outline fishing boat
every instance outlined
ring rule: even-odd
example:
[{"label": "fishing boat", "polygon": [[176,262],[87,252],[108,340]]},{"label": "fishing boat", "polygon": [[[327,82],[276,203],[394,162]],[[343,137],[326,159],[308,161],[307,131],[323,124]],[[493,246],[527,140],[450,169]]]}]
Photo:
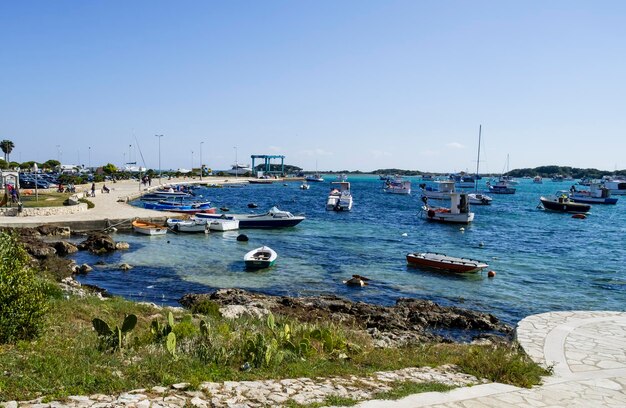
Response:
[{"label": "fishing boat", "polygon": [[579,203],[572,201],[566,194],[562,194],[554,197],[540,197],[541,204],[544,209],[554,211],[560,212],[575,213],[587,213],[591,209],[591,205],[583,203]]},{"label": "fishing boat", "polygon": [[541,176],[538,175],[533,178],[533,183],[538,184],[542,184],[543,182],[543,180]]},{"label": "fishing boat", "polygon": [[410,253],[406,255],[407,263],[412,266],[423,267],[459,273],[477,272],[489,266],[483,262],[467,258],[455,257],[437,253]]},{"label": "fishing boat", "polygon": [[434,221],[446,223],[456,223],[467,224],[473,221],[474,217],[474,213],[470,211],[470,204],[466,193],[455,193],[450,193],[450,207],[432,207],[428,205],[428,199],[425,197],[421,198],[425,205],[422,208],[421,215],[430,221]]},{"label": "fishing boat", "polygon": [[457,174],[451,174],[449,177],[450,180],[455,182],[455,188],[475,188],[476,178],[473,176],[462,172]]},{"label": "fishing boat", "polygon": [[174,198],[179,199],[191,199],[195,198],[193,194],[185,192],[179,191],[174,191],[172,188],[171,191],[164,190],[156,191],[143,195],[141,198],[142,201],[154,201],[169,200]]},{"label": "fishing boat", "polygon": [[428,185],[424,183],[420,184],[420,189],[422,196],[431,199],[446,200],[450,198],[451,194],[455,192],[455,181],[434,181],[433,183]]},{"label": "fishing boat", "polygon": [[583,190],[577,190],[574,185],[570,190],[569,197],[572,201],[579,203],[600,204],[616,204],[619,199],[611,197],[611,191],[599,183],[589,183],[589,189]]},{"label": "fishing boat", "polygon": [[350,182],[332,182],[331,190],[327,199],[326,208],[327,211],[349,211],[352,209],[353,201],[350,189]]},{"label": "fishing boat", "polygon": [[235,230],[239,229],[239,220],[235,219],[223,219],[207,219],[208,226],[209,230],[214,231],[219,231],[221,232],[226,231]]},{"label": "fishing boat", "polygon": [[200,213],[196,214],[196,217],[214,219],[235,219],[239,220],[239,228],[262,228],[266,229],[292,227],[306,219],[306,217],[302,215],[294,215],[289,212],[280,210],[276,207],[272,207],[267,213],[259,214],[231,214],[227,215],[223,214],[208,214]]},{"label": "fishing boat", "polygon": [[608,179],[603,182],[604,187],[610,191],[612,195],[626,195],[626,179]]},{"label": "fishing boat", "polygon": [[301,185],[298,187],[302,190],[308,190],[310,189],[310,185],[305,181],[307,180],[303,181]]},{"label": "fishing boat", "polygon": [[173,219],[171,218],[166,220],[166,225],[173,230],[177,232],[195,233],[198,232],[208,232],[207,219],[202,219],[193,217],[187,220],[179,219]]},{"label": "fishing boat", "polygon": [[385,183],[382,190],[386,193],[397,194],[411,194],[411,181],[407,180],[403,180],[402,178],[395,178],[393,179],[388,179]]},{"label": "fishing boat", "polygon": [[277,258],[277,254],[274,250],[267,246],[263,246],[252,250],[244,255],[244,261],[247,269],[259,269],[271,267],[275,263]]},{"label": "fishing boat", "polygon": [[133,230],[138,233],[146,235],[163,235],[167,233],[167,228],[161,225],[136,219],[131,222],[132,224]]}]

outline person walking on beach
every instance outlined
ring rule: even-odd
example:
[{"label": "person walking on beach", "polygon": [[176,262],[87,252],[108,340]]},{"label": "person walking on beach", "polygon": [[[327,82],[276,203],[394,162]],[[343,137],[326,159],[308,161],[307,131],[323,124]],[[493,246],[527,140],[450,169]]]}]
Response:
[{"label": "person walking on beach", "polygon": [[91,197],[95,197],[95,192],[96,188],[95,183],[92,183],[91,190]]}]

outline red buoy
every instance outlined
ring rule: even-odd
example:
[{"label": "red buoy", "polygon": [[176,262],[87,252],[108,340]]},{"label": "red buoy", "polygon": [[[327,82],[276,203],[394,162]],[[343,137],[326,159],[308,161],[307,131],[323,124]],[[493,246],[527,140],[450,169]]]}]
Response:
[{"label": "red buoy", "polygon": [[490,278],[492,278],[496,276],[496,272],[492,270],[490,270],[489,272],[488,270],[487,276]]}]

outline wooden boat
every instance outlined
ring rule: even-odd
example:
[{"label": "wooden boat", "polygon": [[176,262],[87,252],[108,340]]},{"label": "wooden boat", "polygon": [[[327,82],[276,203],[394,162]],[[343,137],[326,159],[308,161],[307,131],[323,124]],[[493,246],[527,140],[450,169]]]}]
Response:
[{"label": "wooden boat", "polygon": [[132,226],[134,231],[141,234],[148,235],[163,235],[167,233],[167,228],[161,225],[136,219],[132,221]]},{"label": "wooden boat", "polygon": [[453,272],[462,273],[476,272],[488,267],[488,264],[475,260],[467,258],[454,257],[436,253],[410,253],[406,255],[407,263],[412,266],[424,267]]},{"label": "wooden boat", "polygon": [[576,213],[587,213],[591,209],[591,205],[583,203],[578,203],[573,201],[568,197],[564,194],[560,195],[561,196],[550,198],[543,197],[539,197],[544,209],[549,210],[561,212]]},{"label": "wooden boat", "polygon": [[467,224],[473,221],[474,217],[474,213],[470,211],[469,199],[466,193],[450,193],[450,207],[432,207],[428,205],[428,200],[426,197],[422,197],[424,204],[421,215],[426,217],[428,220],[447,223],[458,223]]},{"label": "wooden boat", "polygon": [[263,246],[252,250],[244,255],[244,259],[246,268],[251,269],[260,269],[269,267],[273,265],[276,261],[277,257],[277,253],[273,250],[267,246]]},{"label": "wooden boat", "polygon": [[399,178],[387,180],[383,188],[383,192],[394,194],[404,194],[406,195],[411,193],[411,181],[407,180],[403,180]]}]

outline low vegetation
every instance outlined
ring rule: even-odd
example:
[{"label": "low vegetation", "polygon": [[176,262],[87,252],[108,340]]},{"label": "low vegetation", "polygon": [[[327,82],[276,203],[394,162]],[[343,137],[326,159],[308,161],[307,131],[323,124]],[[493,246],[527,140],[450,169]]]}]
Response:
[{"label": "low vegetation", "polygon": [[[453,344],[427,344],[399,349],[380,349],[372,347],[369,337],[360,332],[326,322],[311,324],[272,315],[262,318],[224,319],[214,303],[206,302],[192,311],[155,307],[118,298],[100,300],[96,297],[79,297],[63,294],[56,285],[37,279],[27,266],[25,255],[9,235],[0,235],[0,251],[2,255],[0,299],[0,333],[4,344],[0,345],[0,401],[40,397],[59,399],[70,395],[113,394],[133,389],[187,382],[196,387],[203,381],[225,381],[354,375],[369,375],[377,371],[416,366],[458,365],[462,371],[483,378],[523,386],[537,384],[546,372],[532,362],[519,350],[506,346],[476,346]],[[394,385],[394,391],[384,398],[393,398],[421,390],[436,390],[439,385],[412,385],[403,383]],[[19,284],[10,284],[20,289],[20,301],[5,295],[7,279],[19,272]],[[340,401],[332,400],[334,404],[350,404],[352,400]],[[11,320],[10,316],[21,316],[21,320]]]},{"label": "low vegetation", "polygon": [[49,190],[36,192],[35,189],[27,189],[21,191],[20,199],[24,206],[25,207],[58,207],[63,206],[64,201],[69,197],[70,193],[62,193],[54,192]]}]

